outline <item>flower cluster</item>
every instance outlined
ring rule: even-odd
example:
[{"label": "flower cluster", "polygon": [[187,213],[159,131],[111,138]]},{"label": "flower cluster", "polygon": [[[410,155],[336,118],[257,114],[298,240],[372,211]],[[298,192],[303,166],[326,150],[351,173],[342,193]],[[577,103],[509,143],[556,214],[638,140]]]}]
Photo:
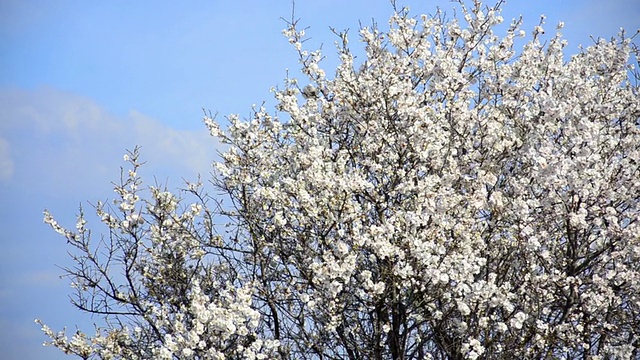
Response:
[{"label": "flower cluster", "polygon": [[178,195],[156,187],[149,187],[146,195],[142,194],[143,184],[138,172],[141,165],[137,148],[124,157],[133,169],[123,172],[122,182],[114,187],[118,197],[111,207],[99,202],[95,207],[98,218],[107,226],[110,235],[96,244],[92,241],[90,232],[85,229],[86,220],[83,211],[79,216],[75,231],[66,229],[57,223],[49,212],[45,212],[45,221],[57,232],[64,236],[75,249],[73,256],[77,266],[65,269],[75,291],[74,305],[87,312],[105,316],[105,327],[97,327],[95,335],[90,336],[79,330],[68,340],[65,331],[55,332],[38,320],[44,332],[51,340],[48,344],[85,359],[226,359],[231,358],[266,359],[278,350],[278,342],[256,333],[262,316],[254,307],[253,297],[255,288],[252,283],[241,284],[231,264],[220,259],[223,244],[215,231],[215,216],[207,202],[210,198],[202,194],[202,183],[188,184],[186,191],[197,200],[193,203],[182,206]]},{"label": "flower cluster", "polygon": [[[45,220],[84,254],[78,268],[68,270],[79,292],[79,307],[92,311],[96,306],[134,328],[112,327],[90,339],[80,334],[69,340],[44,328],[54,345],[68,352],[108,358],[102,338],[114,338],[124,355],[157,358],[420,359],[469,358],[638,358],[640,347],[640,93],[630,61],[638,52],[624,33],[611,41],[600,40],[568,59],[560,31],[546,36],[543,17],[528,40],[519,20],[513,20],[499,36],[496,29],[503,22],[499,4],[490,8],[477,1],[459,1],[461,16],[448,20],[441,13],[414,18],[404,8],[390,18],[388,31],[366,26],[359,31],[366,57],[357,64],[346,34],[338,34],[339,65],[332,78],[321,67],[322,53],[303,49],[304,35],[293,22],[284,32],[298,53],[309,83],[301,88],[297,79],[287,79],[284,88],[276,91],[277,113],[258,107],[250,120],[229,116],[229,127],[223,131],[213,118],[204,118],[209,131],[229,147],[215,167],[214,184],[232,201],[213,207],[198,185],[187,186],[197,201],[185,207],[177,195],[151,187],[149,201],[140,200],[136,153],[129,155],[134,167],[117,190],[117,215],[100,205],[96,209],[115,240],[110,246],[125,255],[111,260],[125,268],[125,286],[91,252],[82,215],[74,232],[61,228],[48,213]],[[228,223],[222,236],[216,232],[222,216]]]},{"label": "flower cluster", "polygon": [[492,29],[503,21],[498,7],[486,8],[479,2],[461,3],[461,19],[444,22],[442,14],[412,18],[403,10],[391,17],[389,31],[363,27],[360,32],[367,56],[358,68],[342,34],[338,49],[342,63],[331,80],[318,70],[318,54],[301,49],[304,34],[291,27],[285,32],[300,54],[303,69],[311,83],[300,90],[297,79],[288,79],[286,88],[276,92],[279,114],[272,115],[260,108],[248,122],[234,121],[223,137],[233,148],[218,167],[223,189],[237,199],[237,221],[265,259],[278,258],[278,265],[260,270],[269,283],[268,300],[276,305],[264,316],[284,318],[284,329],[295,323],[295,334],[289,333],[282,339],[298,357],[339,353],[352,358],[398,357],[401,352],[412,359],[428,353],[436,357],[522,356],[600,356],[629,357],[638,347],[639,216],[640,108],[637,87],[629,81],[630,39],[599,41],[567,62],[561,33],[544,38],[544,17],[534,30],[532,39],[518,52],[514,45],[525,33],[514,20],[501,38]]}]

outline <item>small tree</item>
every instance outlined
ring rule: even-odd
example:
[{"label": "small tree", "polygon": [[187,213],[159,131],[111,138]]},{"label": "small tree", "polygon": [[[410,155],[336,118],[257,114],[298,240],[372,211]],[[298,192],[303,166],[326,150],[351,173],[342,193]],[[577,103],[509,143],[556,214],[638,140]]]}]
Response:
[{"label": "small tree", "polygon": [[74,304],[83,311],[104,315],[107,326],[91,337],[79,332],[70,339],[43,326],[53,345],[84,358],[236,359],[243,358],[323,359],[639,358],[640,352],[640,98],[629,56],[638,53],[624,33],[609,42],[601,39],[566,61],[560,32],[543,40],[543,20],[518,52],[514,43],[526,36],[519,20],[512,21],[501,37],[492,30],[501,23],[500,3],[493,7],[459,1],[461,18],[446,19],[441,13],[413,18],[403,9],[395,12],[385,33],[375,26],[359,30],[367,56],[356,65],[345,33],[338,33],[339,65],[332,79],[320,68],[321,53],[303,50],[304,34],[293,21],[284,33],[299,53],[307,86],[291,78],[275,94],[278,103],[276,115],[260,107],[247,122],[229,116],[230,126],[224,132],[210,116],[204,119],[212,134],[228,145],[212,181],[232,203],[223,206],[204,192],[202,184],[189,184],[178,196],[157,187],[142,187],[137,149],[126,156],[131,168],[116,187],[118,197],[113,208],[100,203],[94,209],[110,231],[97,241],[91,237],[81,211],[75,231],[62,229],[47,212],[44,219],[74,247],[75,267],[65,270],[76,290]]}]

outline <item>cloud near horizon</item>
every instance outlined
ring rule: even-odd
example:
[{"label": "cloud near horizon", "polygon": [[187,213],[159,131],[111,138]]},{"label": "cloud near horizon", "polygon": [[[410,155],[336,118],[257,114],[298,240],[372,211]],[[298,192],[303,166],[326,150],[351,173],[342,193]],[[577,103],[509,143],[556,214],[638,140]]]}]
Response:
[{"label": "cloud near horizon", "polygon": [[3,138],[0,132],[0,181],[8,181],[12,177],[14,170],[14,163],[10,156],[10,149],[9,142]]},{"label": "cloud near horizon", "polygon": [[94,101],[78,95],[47,87],[33,90],[11,89],[0,89],[0,179],[0,183],[10,184],[15,183],[28,184],[36,193],[52,191],[67,195],[84,194],[96,185],[106,185],[119,177],[118,168],[123,165],[122,157],[126,150],[141,146],[141,159],[147,162],[142,173],[154,175],[160,180],[171,179],[171,187],[179,186],[182,178],[193,179],[198,174],[207,176],[220,145],[216,140],[210,137],[204,125],[198,132],[172,128],[134,110],[124,117],[113,115]]}]

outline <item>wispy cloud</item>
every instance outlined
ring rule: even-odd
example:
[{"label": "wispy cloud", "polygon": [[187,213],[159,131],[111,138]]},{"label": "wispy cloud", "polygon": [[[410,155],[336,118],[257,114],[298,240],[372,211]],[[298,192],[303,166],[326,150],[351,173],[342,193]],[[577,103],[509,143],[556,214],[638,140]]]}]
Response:
[{"label": "wispy cloud", "polygon": [[5,139],[0,136],[0,181],[8,181],[12,177],[14,169],[14,164],[9,153],[9,142]]},{"label": "wispy cloud", "polygon": [[179,179],[183,177],[191,178],[198,174],[207,174],[216,152],[217,142],[209,137],[204,126],[198,131],[177,130],[133,110],[126,116],[120,117],[111,114],[91,99],[50,88],[41,88],[36,90],[0,89],[0,180],[25,182],[44,191],[84,192],[92,184],[105,184],[105,179],[111,180],[116,177],[125,150],[141,145],[143,159],[149,163],[146,173]]}]

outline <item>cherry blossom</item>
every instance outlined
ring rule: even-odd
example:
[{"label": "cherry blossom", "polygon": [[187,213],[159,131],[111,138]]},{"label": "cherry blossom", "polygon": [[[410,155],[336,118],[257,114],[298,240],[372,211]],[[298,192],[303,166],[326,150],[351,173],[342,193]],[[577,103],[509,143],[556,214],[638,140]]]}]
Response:
[{"label": "cherry blossom", "polygon": [[323,53],[304,49],[305,34],[293,20],[283,32],[300,56],[304,81],[288,77],[282,88],[272,90],[278,103],[275,111],[255,107],[250,120],[231,115],[225,129],[211,116],[204,120],[212,135],[228,146],[212,177],[215,190],[224,194],[224,201],[208,195],[200,181],[175,194],[163,188],[143,186],[137,149],[124,157],[132,169],[123,172],[114,205],[97,204],[94,209],[110,233],[99,241],[91,238],[82,209],[75,230],[64,229],[47,211],[45,221],[74,247],[77,266],[66,270],[76,292],[74,302],[81,310],[106,316],[109,325],[90,336],[78,331],[71,339],[42,325],[53,346],[84,358],[234,359],[238,358],[335,359],[621,358],[640,357],[640,96],[636,68],[637,48],[624,32],[612,40],[599,39],[573,56],[566,53],[559,23],[551,34],[544,21],[527,31],[516,18],[502,31],[501,3],[487,7],[479,1],[458,2],[458,16],[432,15],[413,16],[403,8],[391,16],[387,31],[373,25],[358,32],[366,54],[361,60],[354,57],[347,34],[338,33],[337,50],[340,63],[334,72],[322,68]]}]

